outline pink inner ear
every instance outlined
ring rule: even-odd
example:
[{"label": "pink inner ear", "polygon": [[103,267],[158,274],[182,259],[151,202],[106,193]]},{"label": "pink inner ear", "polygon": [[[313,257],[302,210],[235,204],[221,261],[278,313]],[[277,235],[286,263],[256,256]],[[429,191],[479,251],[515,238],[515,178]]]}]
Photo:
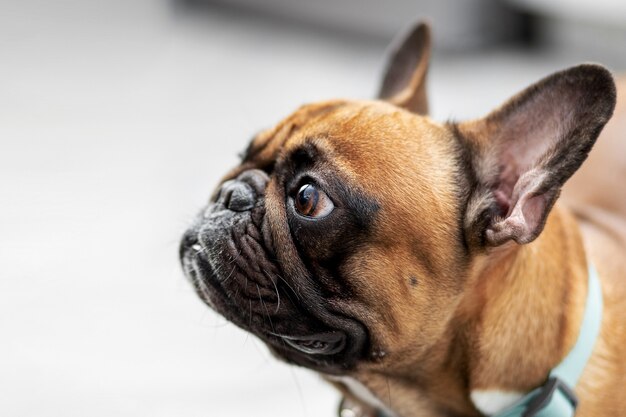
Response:
[{"label": "pink inner ear", "polygon": [[520,244],[528,243],[534,239],[541,229],[542,223],[544,220],[544,214],[548,208],[549,198],[546,194],[539,194],[535,195],[523,195],[510,210],[506,217],[494,223],[487,231],[487,237],[493,245],[498,245],[510,239]]},{"label": "pink inner ear", "polygon": [[540,194],[529,197],[523,204],[522,209],[522,213],[529,230],[534,230],[538,228],[543,218],[543,214],[547,208],[547,202],[546,194]]},{"label": "pink inner ear", "polygon": [[518,188],[518,196],[525,192],[517,186],[520,177],[532,171],[551,150],[555,149],[563,134],[562,125],[569,125],[572,114],[561,108],[549,98],[539,96],[524,104],[508,117],[506,123],[500,126],[499,136],[496,140],[500,147],[498,182],[494,188],[494,195],[500,210],[500,216],[506,216],[510,215],[516,203],[514,193],[515,189]]},{"label": "pink inner ear", "polygon": [[513,190],[509,191],[510,184],[506,182],[500,183],[494,193],[495,199],[503,214],[491,225],[488,237],[493,244],[500,244],[507,240],[512,239],[518,243],[527,243],[533,240],[541,230],[546,216],[558,188],[545,188],[550,176],[548,172],[540,168],[533,168],[521,175],[513,186]]},{"label": "pink inner ear", "polygon": [[496,204],[498,205],[498,211],[501,216],[506,216],[510,215],[511,204],[510,191],[508,192],[502,190],[498,188],[494,192],[494,196],[496,200]]}]

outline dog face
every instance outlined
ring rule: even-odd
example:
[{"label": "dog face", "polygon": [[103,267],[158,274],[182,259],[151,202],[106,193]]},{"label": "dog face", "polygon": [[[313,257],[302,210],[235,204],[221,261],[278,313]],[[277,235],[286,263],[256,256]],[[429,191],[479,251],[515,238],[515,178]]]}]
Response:
[{"label": "dog face", "polygon": [[610,74],[599,66],[580,66],[546,78],[483,119],[459,124],[438,124],[428,118],[424,84],[430,47],[428,28],[421,24],[398,45],[384,80],[379,101],[331,101],[304,106],[271,129],[254,138],[238,167],[228,174],[183,238],[180,253],[184,269],[203,301],[231,321],[261,338],[275,354],[287,361],[330,374],[345,374],[385,363],[398,369],[423,360],[450,330],[476,262],[538,237],[561,187],[582,162],[612,112],[615,94]]},{"label": "dog face", "polygon": [[[381,102],[332,102],[304,107],[274,129],[260,135],[251,143],[242,165],[229,175],[199,220],[198,225],[190,230],[183,252],[187,267],[204,297],[223,315],[267,341],[277,353],[292,361],[330,371],[354,365],[354,360],[376,356],[380,351],[389,352],[388,341],[397,340],[425,341],[440,333],[460,288],[462,241],[459,233],[458,190],[459,173],[453,160],[447,157],[455,145],[452,133],[426,119]],[[427,155],[417,164],[414,155]],[[381,147],[381,137],[390,145]],[[407,138],[407,128],[414,133]]]}]

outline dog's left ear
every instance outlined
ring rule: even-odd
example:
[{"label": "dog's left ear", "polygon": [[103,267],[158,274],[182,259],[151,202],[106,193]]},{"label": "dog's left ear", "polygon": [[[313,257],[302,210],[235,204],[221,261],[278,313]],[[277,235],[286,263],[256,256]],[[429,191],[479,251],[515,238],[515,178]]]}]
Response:
[{"label": "dog's left ear", "polygon": [[431,31],[429,25],[424,22],[420,22],[410,29],[404,36],[400,36],[392,45],[392,49],[378,97],[415,113],[424,115],[428,114],[428,105],[426,93],[426,79],[431,51]]},{"label": "dog's left ear", "polygon": [[463,146],[467,168],[470,172],[473,191],[468,200],[465,216],[465,231],[467,240],[483,246],[496,246],[511,240],[521,244],[533,241],[543,229],[546,219],[564,184],[583,163],[605,124],[611,117],[615,106],[616,92],[614,81],[609,71],[598,65],[584,64],[553,74],[526,89],[484,118],[456,125],[457,134]]}]

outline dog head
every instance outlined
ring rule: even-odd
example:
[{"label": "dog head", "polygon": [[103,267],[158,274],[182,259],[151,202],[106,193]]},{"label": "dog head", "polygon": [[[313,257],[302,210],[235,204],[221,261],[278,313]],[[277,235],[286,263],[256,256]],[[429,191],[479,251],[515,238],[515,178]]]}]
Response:
[{"label": "dog head", "polygon": [[376,366],[384,356],[390,366],[400,367],[422,360],[450,326],[475,260],[515,245],[529,243],[539,235],[563,184],[581,164],[613,110],[616,93],[610,73],[598,65],[582,65],[551,75],[527,89],[484,118],[464,123],[436,123],[427,116],[425,82],[430,52],[430,34],[426,25],[419,25],[398,43],[383,80],[379,101],[328,101],[304,106],[274,127],[254,137],[240,165],[227,175],[183,238],[180,252],[184,270],[205,302],[232,322],[258,336],[282,359],[329,374],[346,374],[357,368]]}]

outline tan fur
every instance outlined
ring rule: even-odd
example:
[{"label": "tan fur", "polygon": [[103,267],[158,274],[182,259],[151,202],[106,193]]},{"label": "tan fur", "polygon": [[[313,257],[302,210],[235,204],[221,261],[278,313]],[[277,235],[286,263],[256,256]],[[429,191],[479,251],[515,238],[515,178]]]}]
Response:
[{"label": "tan fur", "polygon": [[[591,359],[576,390],[582,401],[576,416],[619,416],[626,410],[626,398],[620,394],[626,381],[626,360],[622,354],[626,336],[626,197],[622,183],[626,178],[626,142],[622,137],[626,127],[626,101],[620,91],[620,101],[614,118],[598,140],[599,153],[591,152],[591,169],[584,165],[565,192],[567,205],[575,207],[574,216],[560,204],[554,208],[543,232],[534,242],[523,246],[510,244],[474,261],[467,279],[466,289],[449,321],[462,326],[458,334],[448,330],[424,355],[413,355],[414,363],[407,361],[410,348],[404,345],[409,341],[419,347],[420,341],[411,338],[411,333],[393,332],[398,338],[385,347],[389,353],[381,363],[358,371],[356,376],[401,416],[444,416],[448,411],[467,415],[479,415],[468,400],[468,390],[479,388],[527,392],[541,383],[547,374],[569,351],[575,342],[580,326],[586,293],[587,258],[595,264],[601,276],[605,305],[601,334]],[[396,322],[415,320],[416,312],[396,306],[392,313]],[[401,265],[399,258],[382,264],[383,271],[390,264]],[[610,155],[606,165],[600,160],[603,155]],[[467,378],[467,385],[457,383],[459,378]]]},{"label": "tan fur", "polygon": [[[476,193],[463,212],[459,207],[460,162],[454,158],[460,145],[452,129],[415,112],[426,109],[424,83],[430,45],[421,45],[426,56],[415,62],[415,73],[408,88],[388,87],[401,95],[385,98],[392,103],[419,103],[411,112],[382,101],[331,101],[304,106],[275,127],[255,137],[246,162],[225,177],[232,178],[249,168],[266,168],[306,142],[314,141],[344,178],[375,196],[380,209],[368,244],[343,262],[341,273],[356,291],[351,299],[329,300],[330,305],[366,324],[370,337],[370,356],[347,375],[359,381],[385,405],[391,414],[404,417],[455,416],[481,416],[469,397],[473,389],[527,392],[542,384],[551,369],[565,357],[577,339],[585,307],[588,261],[595,265],[601,278],[605,307],[600,337],[576,391],[581,400],[578,417],[615,416],[626,414],[626,356],[622,354],[626,341],[626,139],[626,78],[618,85],[618,108],[587,161],[566,186],[562,197],[549,214],[542,233],[529,244],[508,243],[468,254],[462,252],[459,233],[492,202],[486,193]],[[480,156],[473,164],[477,174],[487,177],[498,170],[497,150],[486,142],[496,127],[488,120],[465,123],[462,127]],[[284,192],[270,179],[265,197],[277,247],[288,239],[283,210]],[[340,380],[329,378],[353,403],[361,400]],[[525,118],[514,120],[513,131],[524,129]],[[375,412],[368,404],[362,404],[367,416]],[[556,113],[554,125],[566,116]]]},{"label": "tan fur", "polygon": [[[367,191],[377,196],[383,209],[375,230],[376,241],[343,267],[359,292],[352,303],[340,307],[369,325],[376,351],[384,353],[380,358],[362,363],[351,375],[371,390],[389,409],[402,416],[480,415],[469,399],[471,389],[497,389],[527,392],[542,383],[550,369],[567,354],[577,337],[584,308],[586,290],[587,258],[596,265],[601,277],[606,306],[600,339],[576,391],[582,399],[578,417],[620,415],[626,408],[626,399],[621,393],[626,382],[626,360],[621,353],[626,342],[626,194],[621,183],[626,177],[626,142],[619,137],[626,129],[625,102],[621,103],[586,166],[573,179],[565,194],[568,207],[575,207],[573,216],[564,204],[555,206],[541,235],[534,242],[522,246],[510,243],[473,258],[470,266],[454,263],[458,256],[451,243],[459,226],[452,184],[457,166],[449,157],[455,144],[450,131],[425,117],[421,117],[381,102],[341,102],[308,105],[254,141],[259,155],[249,163],[256,167],[279,157],[311,137],[336,161],[342,173],[357,184],[367,184]],[[598,160],[609,154],[609,163]],[[413,289],[410,277],[418,281]]]}]

